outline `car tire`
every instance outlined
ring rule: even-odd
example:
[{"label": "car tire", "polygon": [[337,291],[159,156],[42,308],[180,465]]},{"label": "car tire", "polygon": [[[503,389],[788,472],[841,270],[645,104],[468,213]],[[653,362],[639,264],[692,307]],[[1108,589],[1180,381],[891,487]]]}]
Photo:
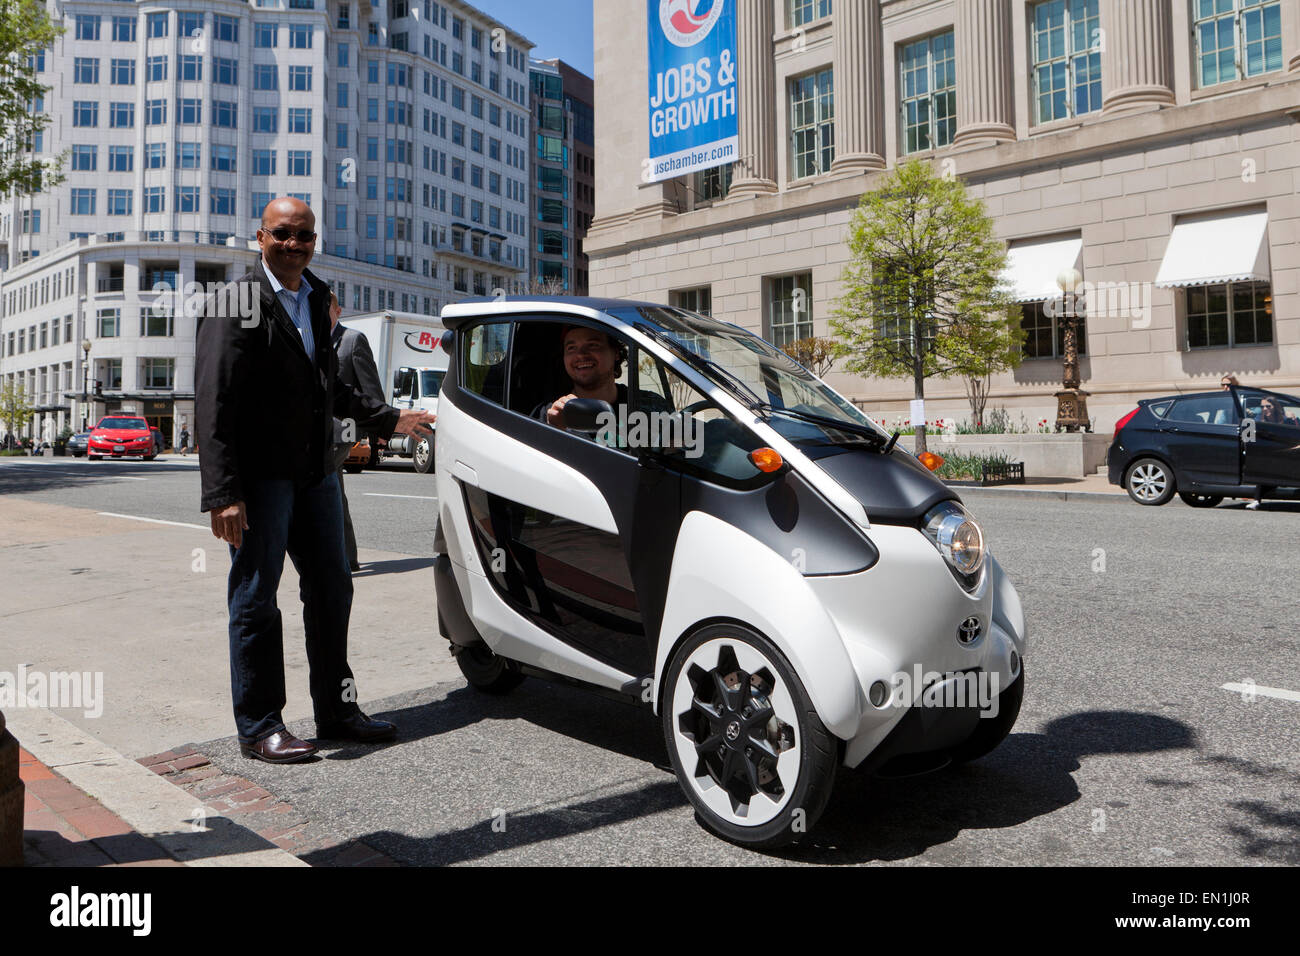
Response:
[{"label": "car tire", "polygon": [[101,460],[102,456],[99,455],[89,454],[88,459],[92,461],[96,461]]},{"label": "car tire", "polygon": [[344,470],[349,474],[353,474],[353,475],[361,473],[362,469],[362,465],[358,464],[349,464],[344,466]]},{"label": "car tire", "polygon": [[701,629],[680,644],[664,673],[661,719],[667,747],[677,777],[704,828],[729,841],[753,849],[771,849],[796,842],[810,831],[829,801],[839,757],[839,744],[820,719],[796,673],[778,648],[768,639],[744,626],[723,623]]},{"label": "car tire", "polygon": [[380,453],[377,445],[372,445],[371,448],[370,457],[366,467],[374,469],[380,464]]},{"label": "car tire", "polygon": [[524,679],[524,675],[513,668],[508,660],[495,654],[485,643],[456,648],[455,659],[466,681],[477,690],[488,694],[499,695],[506,694],[518,686]]},{"label": "car tire", "polygon": [[1024,667],[1022,660],[1020,673],[1012,683],[998,695],[998,710],[995,716],[987,718],[981,717],[975,730],[969,738],[949,753],[952,764],[962,764],[981,758],[997,748],[1010,733],[1018,717],[1023,699],[1024,683]]},{"label": "car tire", "polygon": [[143,461],[154,461],[159,456],[155,455],[143,456]]},{"label": "car tire", "polygon": [[1132,500],[1142,505],[1155,506],[1163,505],[1171,499],[1177,489],[1172,469],[1161,460],[1149,456],[1137,460],[1125,471],[1124,486]]},{"label": "car tire", "polygon": [[415,442],[412,455],[415,471],[421,474],[427,474],[435,471],[434,454],[435,450],[434,439],[428,438],[422,438]]},{"label": "car tire", "polygon": [[1184,503],[1191,507],[1200,508],[1213,508],[1219,504],[1224,500],[1224,496],[1220,495],[1201,494],[1190,492],[1179,492],[1179,496]]}]

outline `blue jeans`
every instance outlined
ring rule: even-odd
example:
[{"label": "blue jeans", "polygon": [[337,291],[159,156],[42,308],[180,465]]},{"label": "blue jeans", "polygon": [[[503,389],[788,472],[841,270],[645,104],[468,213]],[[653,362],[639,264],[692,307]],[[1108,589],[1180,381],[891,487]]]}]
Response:
[{"label": "blue jeans", "polygon": [[357,711],[355,684],[347,660],[347,635],[353,588],[345,551],[340,490],[336,475],[332,473],[315,486],[295,488],[293,481],[276,479],[250,480],[244,487],[248,529],[244,530],[240,549],[230,548],[232,565],[228,581],[230,665],[235,719],[240,743],[253,743],[284,729],[281,713],[286,701],[281,617],[276,598],[286,552],[299,574],[313,706],[317,722],[335,721]]}]

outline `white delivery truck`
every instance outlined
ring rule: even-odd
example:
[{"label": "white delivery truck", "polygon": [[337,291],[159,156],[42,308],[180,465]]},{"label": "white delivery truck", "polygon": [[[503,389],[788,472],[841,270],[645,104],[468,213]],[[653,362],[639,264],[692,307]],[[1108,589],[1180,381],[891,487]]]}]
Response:
[{"label": "white delivery truck", "polygon": [[[399,408],[416,408],[436,413],[440,389],[448,366],[449,357],[440,344],[446,329],[438,317],[404,312],[384,311],[343,317],[341,324],[364,334],[374,355],[381,382],[389,391],[384,400]],[[409,436],[399,435],[392,438],[384,449],[372,448],[371,465],[384,458],[400,457],[411,460],[417,472],[428,473],[434,469],[433,439],[411,440]]]}]

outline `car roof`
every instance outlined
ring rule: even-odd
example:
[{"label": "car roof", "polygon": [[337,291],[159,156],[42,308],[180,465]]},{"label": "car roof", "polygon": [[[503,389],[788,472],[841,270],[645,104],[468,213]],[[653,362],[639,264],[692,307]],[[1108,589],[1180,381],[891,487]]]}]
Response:
[{"label": "car roof", "polygon": [[619,308],[668,308],[667,304],[635,300],[597,297],[556,296],[524,296],[470,297],[444,307],[440,315],[448,328],[455,329],[473,317],[519,313],[520,311],[551,312],[597,318],[597,314]]}]

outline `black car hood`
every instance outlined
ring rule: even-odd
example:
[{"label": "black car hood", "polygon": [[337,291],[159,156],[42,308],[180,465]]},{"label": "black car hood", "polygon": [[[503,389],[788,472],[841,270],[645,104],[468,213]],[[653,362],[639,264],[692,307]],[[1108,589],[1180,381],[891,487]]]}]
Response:
[{"label": "black car hood", "polygon": [[909,452],[896,447],[888,456],[872,449],[825,447],[801,449],[821,468],[862,504],[872,522],[891,524],[915,524],[935,505],[948,500],[960,501],[959,496],[935,476]]}]

